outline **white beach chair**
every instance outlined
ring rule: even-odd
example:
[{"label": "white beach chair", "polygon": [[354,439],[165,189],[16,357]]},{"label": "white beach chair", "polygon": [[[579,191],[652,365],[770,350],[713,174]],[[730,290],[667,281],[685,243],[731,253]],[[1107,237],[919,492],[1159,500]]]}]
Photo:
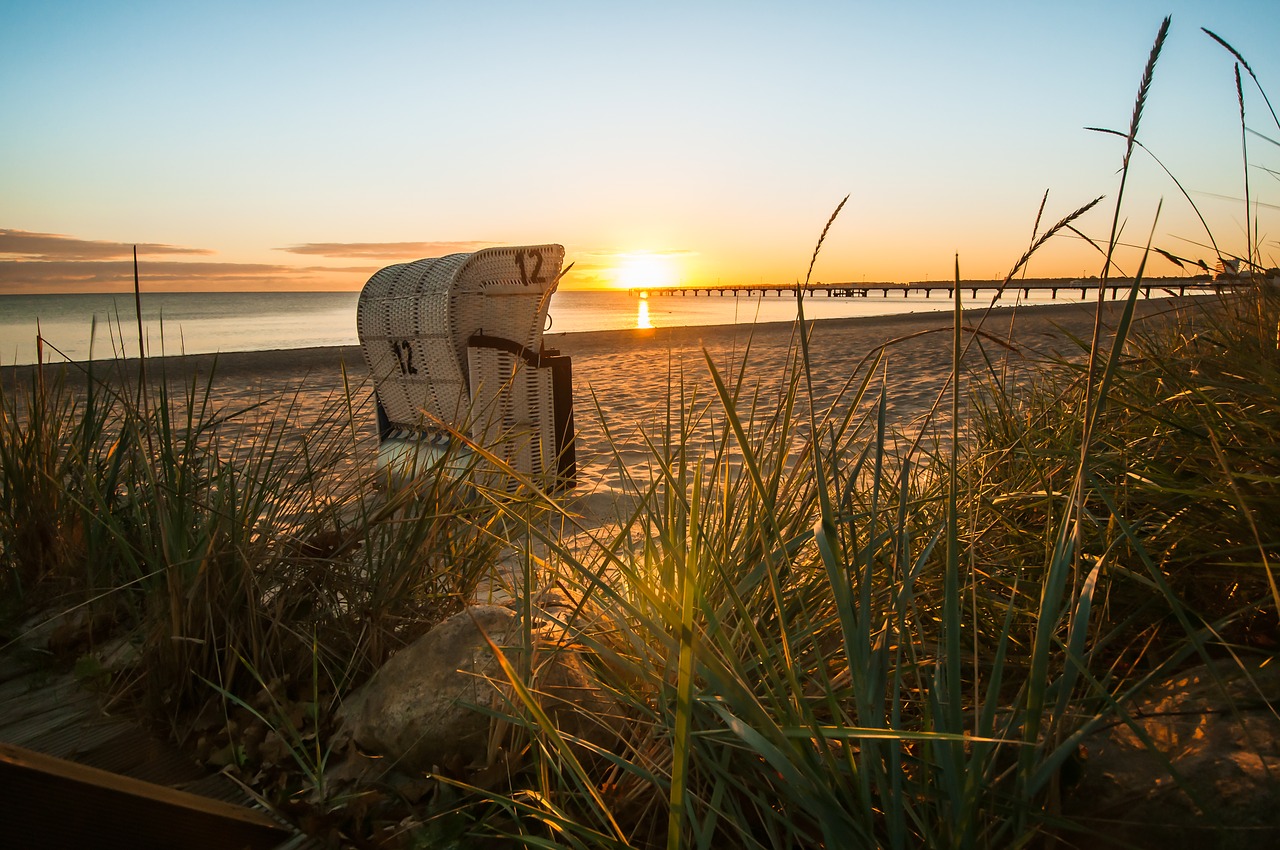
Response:
[{"label": "white beach chair", "polygon": [[[575,473],[570,359],[543,348],[542,339],[549,302],[561,272],[564,250],[559,244],[489,249],[390,266],[374,274],[360,294],[357,316],[358,336],[375,384],[380,442],[379,462],[399,478],[422,471],[448,457],[455,472],[476,462],[474,454],[456,445],[452,433],[466,434],[474,443],[519,474],[552,491],[573,486]],[[502,475],[505,490],[518,489],[519,478]]]}]

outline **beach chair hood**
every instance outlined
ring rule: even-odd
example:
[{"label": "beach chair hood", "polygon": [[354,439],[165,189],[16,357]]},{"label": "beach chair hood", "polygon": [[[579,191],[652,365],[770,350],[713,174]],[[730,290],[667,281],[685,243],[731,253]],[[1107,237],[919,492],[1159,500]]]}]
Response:
[{"label": "beach chair hood", "polygon": [[[364,356],[375,383],[381,440],[406,439],[449,427],[469,434],[484,447],[501,446],[505,458],[519,471],[536,477],[553,473],[567,437],[555,426],[553,358],[547,356],[541,344],[549,303],[557,285],[564,258],[562,245],[545,245],[493,248],[389,266],[375,273],[362,290],[357,311],[358,331]],[[561,358],[557,365],[562,384],[567,380],[568,358]],[[565,387],[561,386],[560,430],[564,428]]]}]

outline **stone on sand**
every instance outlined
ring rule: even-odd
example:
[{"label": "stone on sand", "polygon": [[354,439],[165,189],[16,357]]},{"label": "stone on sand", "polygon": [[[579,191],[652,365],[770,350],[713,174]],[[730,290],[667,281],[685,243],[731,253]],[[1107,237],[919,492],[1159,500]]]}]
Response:
[{"label": "stone on sand", "polygon": [[[396,769],[430,771],[441,768],[484,767],[496,756],[495,720],[475,707],[517,715],[520,707],[488,641],[503,649],[517,670],[523,627],[515,611],[500,605],[473,605],[443,622],[392,657],[343,706],[339,719],[358,747],[388,758]],[[548,629],[546,619],[535,619],[532,687],[542,707],[561,731],[598,741],[600,732],[609,729],[602,719],[616,713],[616,707],[600,692],[578,651],[563,645],[563,631]]]}]

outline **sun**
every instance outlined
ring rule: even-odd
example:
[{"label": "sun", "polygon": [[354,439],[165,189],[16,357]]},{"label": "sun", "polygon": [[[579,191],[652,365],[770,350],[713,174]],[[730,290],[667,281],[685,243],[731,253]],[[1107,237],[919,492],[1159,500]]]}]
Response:
[{"label": "sun", "polygon": [[619,288],[628,289],[650,289],[676,286],[679,279],[674,259],[669,255],[644,251],[637,251],[619,255],[614,271],[614,285]]}]

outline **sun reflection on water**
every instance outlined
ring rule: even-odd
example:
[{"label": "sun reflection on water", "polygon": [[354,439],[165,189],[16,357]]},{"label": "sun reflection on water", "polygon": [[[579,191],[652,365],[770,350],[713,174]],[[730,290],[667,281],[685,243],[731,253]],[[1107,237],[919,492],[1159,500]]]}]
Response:
[{"label": "sun reflection on water", "polygon": [[654,326],[650,322],[649,305],[647,293],[642,292],[639,296],[638,301],[638,310],[636,324],[637,329],[650,329]]}]

